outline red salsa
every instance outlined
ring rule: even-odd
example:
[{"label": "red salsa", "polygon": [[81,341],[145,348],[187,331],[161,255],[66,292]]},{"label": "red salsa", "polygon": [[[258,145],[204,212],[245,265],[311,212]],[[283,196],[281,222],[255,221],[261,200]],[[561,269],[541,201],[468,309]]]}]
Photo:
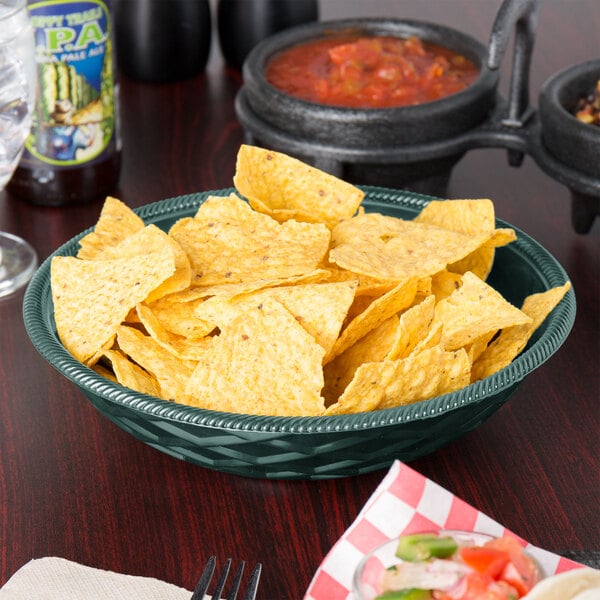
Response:
[{"label": "red salsa", "polygon": [[381,108],[414,105],[437,100],[458,92],[475,80],[478,75],[478,69],[472,61],[446,48],[424,42],[415,36],[405,39],[388,36],[366,36],[342,37],[337,36],[314,40],[291,47],[274,56],[266,66],[265,76],[269,83],[284,93],[308,101],[335,106],[357,108]]}]

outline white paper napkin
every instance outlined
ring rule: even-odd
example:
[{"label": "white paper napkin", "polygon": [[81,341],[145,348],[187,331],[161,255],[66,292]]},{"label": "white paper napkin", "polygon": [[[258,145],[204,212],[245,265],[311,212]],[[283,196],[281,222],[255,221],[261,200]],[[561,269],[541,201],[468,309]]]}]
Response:
[{"label": "white paper napkin", "polygon": [[[518,537],[503,526],[450,492],[399,461],[396,461],[363,508],[354,522],[336,543],[324,559],[314,576],[305,596],[305,600],[352,600],[352,579],[355,568],[366,553],[389,540],[404,534],[445,529],[474,531],[498,537],[506,534]],[[582,567],[583,565],[536,547],[518,538],[529,554],[536,558],[548,576]]]},{"label": "white paper napkin", "polygon": [[153,578],[128,575],[94,568],[57,557],[45,557],[31,560],[18,570],[0,590],[0,600],[190,600],[192,592],[174,585]]}]

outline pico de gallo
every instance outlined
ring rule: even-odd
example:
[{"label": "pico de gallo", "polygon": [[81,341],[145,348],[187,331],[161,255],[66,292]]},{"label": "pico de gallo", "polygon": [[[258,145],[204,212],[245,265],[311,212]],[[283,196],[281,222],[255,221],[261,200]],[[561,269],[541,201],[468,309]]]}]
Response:
[{"label": "pico de gallo", "polygon": [[575,111],[575,115],[577,119],[585,123],[600,126],[600,78],[591,93],[580,99],[579,100]]},{"label": "pico de gallo", "polygon": [[268,63],[265,70],[265,77],[270,84],[287,94],[305,100],[334,106],[354,108],[387,108],[420,104],[440,99],[463,90],[478,77],[478,69],[474,63],[462,55],[443,47],[423,42],[419,37],[400,38],[374,35],[370,36],[332,36],[309,41],[286,49],[275,55]]},{"label": "pico de gallo", "polygon": [[382,590],[375,600],[517,600],[525,596],[542,577],[536,562],[524,552],[522,547],[515,538],[507,536],[486,541],[481,545],[467,543],[445,534],[426,533],[403,536],[399,540],[395,555],[403,561],[385,570],[381,584]]}]

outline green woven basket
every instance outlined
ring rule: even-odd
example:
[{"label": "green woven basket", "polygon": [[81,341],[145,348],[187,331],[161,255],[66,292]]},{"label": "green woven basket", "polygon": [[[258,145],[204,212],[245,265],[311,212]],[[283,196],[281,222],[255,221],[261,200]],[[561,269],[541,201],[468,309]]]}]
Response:
[{"label": "green woven basket", "polygon": [[[165,401],[131,390],[104,378],[74,359],[61,344],[55,329],[50,283],[50,259],[56,255],[76,255],[79,241],[89,229],[63,245],[39,267],[25,294],[23,312],[26,329],[36,349],[58,372],[74,383],[101,413],[140,440],[172,456],[210,469],[252,477],[289,479],[298,478],[313,479],[349,476],[386,468],[396,459],[408,461],[435,451],[478,426],[505,403],[524,378],[548,359],[564,342],[574,323],[576,309],[575,294],[571,289],[534,335],[525,350],[505,369],[462,390],[408,406],[351,415],[320,417],[272,417],[209,411]],[[527,235],[513,227],[517,231],[518,241],[497,250],[494,267],[487,281],[509,301],[519,307],[526,296],[564,283],[568,279],[564,269],[545,249]],[[365,210],[406,218],[413,218],[432,198],[420,194],[365,186]],[[178,219],[193,215],[208,195],[228,195],[232,188],[178,197],[150,204],[135,211],[148,223],[153,223],[166,230]],[[499,220],[498,227],[512,227]]]}]

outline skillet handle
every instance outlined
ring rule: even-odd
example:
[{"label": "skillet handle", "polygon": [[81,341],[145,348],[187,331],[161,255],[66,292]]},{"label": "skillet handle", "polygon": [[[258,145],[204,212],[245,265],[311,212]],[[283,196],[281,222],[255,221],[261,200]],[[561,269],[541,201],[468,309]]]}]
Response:
[{"label": "skillet handle", "polygon": [[[490,70],[495,70],[499,68],[507,48],[510,36],[514,28],[515,34],[512,74],[510,84],[507,113],[501,122],[504,126],[514,128],[521,128],[532,115],[534,111],[529,102],[529,73],[538,19],[539,7],[539,0],[504,0],[497,14],[493,26],[489,43],[487,65]],[[523,159],[523,152],[511,149],[507,152],[510,166],[519,166]]]}]

